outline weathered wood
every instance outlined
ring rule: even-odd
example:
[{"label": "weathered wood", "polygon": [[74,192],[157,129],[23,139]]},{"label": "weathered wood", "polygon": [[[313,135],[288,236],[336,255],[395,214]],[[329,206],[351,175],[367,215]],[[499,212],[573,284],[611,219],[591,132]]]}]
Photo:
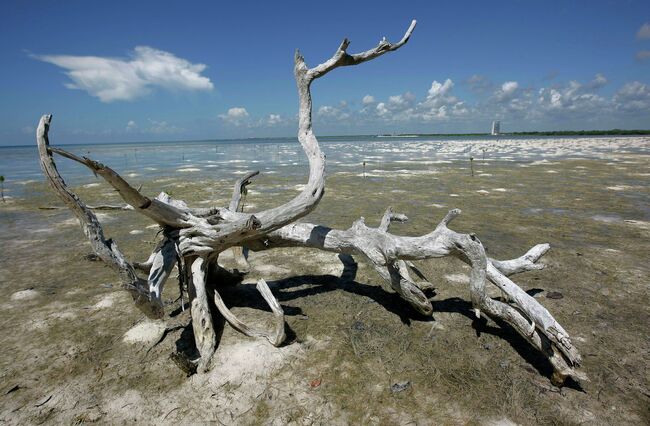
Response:
[{"label": "weathered wood", "polygon": [[[100,205],[86,205],[87,208],[93,210],[115,210],[128,211],[132,211],[135,209],[129,205],[114,205],[102,204]],[[66,209],[66,207],[58,206],[38,206],[39,210],[57,210]]]},{"label": "weathered wood", "polygon": [[210,365],[211,360],[216,348],[216,339],[206,287],[206,267],[204,259],[200,258],[196,258],[191,264],[191,284],[193,291],[190,290],[192,323],[197,348],[201,356],[198,362],[197,368],[198,372],[204,372],[208,370]]},{"label": "weathered wood", "polygon": [[243,195],[246,193],[246,187],[251,183],[251,179],[259,174],[259,171],[254,171],[246,174],[239,179],[235,182],[232,197],[229,206],[229,210],[234,211],[232,212],[242,211],[240,203]]},{"label": "weathered wood", "polygon": [[[470,295],[478,317],[483,311],[489,316],[507,322],[536,348],[544,353],[554,367],[557,377],[585,378],[572,368],[578,366],[581,360],[567,333],[542,305],[511,281],[488,260],[482,245],[474,234],[458,234],[446,226],[460,214],[460,210],[451,210],[432,233],[419,237],[403,237],[390,234],[385,231],[385,219],[379,228],[368,228],[362,219],[357,221],[349,229],[344,231],[307,223],[298,223],[286,226],[267,235],[264,241],[249,242],[247,246],[254,250],[266,250],[276,247],[309,247],[333,252],[363,255],[399,295],[421,313],[428,315],[432,313],[431,304],[409,277],[404,260],[421,260],[453,255],[472,266],[470,277]],[[522,257],[506,261],[494,261],[508,273],[512,274],[542,268],[536,262],[550,248],[546,243],[535,247]],[[503,291],[518,309],[488,297],[485,287],[486,277]],[[558,349],[566,359],[556,354],[553,348]]]},{"label": "weathered wood", "polygon": [[[251,183],[251,179],[259,174],[259,171],[254,171],[246,174],[235,182],[231,199],[229,206],[229,210],[233,212],[244,212],[243,197],[247,192],[246,187]],[[235,246],[231,249],[238,266],[238,270],[242,272],[248,272],[250,268],[247,257],[246,257],[243,246]]]},{"label": "weathered wood", "polygon": [[103,229],[97,217],[79,198],[75,193],[71,191],[59,173],[50,150],[48,133],[53,115],[43,115],[40,120],[37,128],[36,135],[40,164],[47,181],[59,198],[76,216],[95,253],[101,259],[118,273],[125,289],[129,290],[137,306],[146,313],[156,315],[154,311],[150,311],[148,304],[148,291],[147,286],[142,279],[138,277],[132,265],[128,262],[115,241],[104,236]]},{"label": "weathered wood", "polygon": [[269,342],[275,346],[281,345],[284,341],[286,337],[284,329],[285,328],[284,319],[284,313],[278,301],[272,294],[266,282],[262,279],[258,281],[256,288],[268,304],[274,314],[276,326],[274,332],[270,333],[255,329],[242,321],[228,309],[217,290],[215,290],[214,298],[215,304],[220,313],[233,328],[242,333],[250,337],[261,337],[266,338]]},{"label": "weathered wood", "polygon": [[[230,247],[266,250],[278,247],[304,247],[364,257],[401,298],[423,315],[432,315],[432,305],[422,290],[431,286],[411,261],[453,256],[470,265],[470,297],[476,317],[486,316],[509,324],[548,359],[554,369],[553,382],[560,384],[568,377],[584,378],[577,369],[581,360],[567,333],[543,306],[508,278],[512,274],[544,268],[538,261],[549,249],[549,244],[538,244],[520,258],[502,261],[488,258],[481,242],[474,234],[462,234],[449,229],[448,224],[461,213],[452,209],[430,233],[419,236],[399,236],[389,232],[392,222],[406,222],[406,216],[394,213],[389,206],[377,228],[366,226],[363,216],[344,231],[320,225],[295,222],[316,208],[325,191],[325,159],[312,128],[311,82],[338,67],[356,65],[396,50],[408,42],[417,22],[413,21],[400,41],[394,44],[383,39],[375,48],[356,54],[347,54],[349,42],[346,38],[331,58],[311,69],[297,50],[295,57],[294,72],[299,98],[298,140],[309,162],[308,180],[302,191],[291,200],[279,206],[258,212],[244,213],[240,206],[247,187],[258,172],[250,172],[236,181],[229,207],[192,208],[163,192],[154,198],[149,198],[133,187],[111,168],[86,157],[81,158],[62,149],[50,147],[47,137],[51,116],[44,116],[39,125],[37,139],[43,172],[58,196],[77,217],[98,256],[119,273],[126,288],[131,290],[137,305],[149,316],[161,318],[164,314],[162,299],[163,287],[175,265],[179,268],[179,284],[189,283],[193,328],[200,359],[191,362],[202,372],[208,369],[217,344],[208,297],[208,271],[219,271],[218,255]],[[51,153],[56,153],[84,165],[116,189],[128,206],[94,206],[100,208],[132,210],[148,217],[161,226],[163,238],[146,262],[132,264],[127,262],[115,243],[105,238],[97,217],[66,185],[56,169]],[[275,326],[272,332],[260,331],[243,322],[227,308],[219,292],[219,283],[214,283],[214,300],[216,308],[231,326],[246,335],[265,338],[277,346],[285,340],[283,310],[264,280],[259,280],[257,289],[271,308]],[[502,301],[489,298],[486,288],[487,283],[493,283],[506,296]],[[149,274],[146,281],[136,276],[136,268]],[[424,282],[416,283],[408,271],[414,271]]]},{"label": "weathered wood", "polygon": [[137,189],[133,187],[117,173],[109,167],[89,158],[85,157],[81,158],[60,148],[48,147],[48,150],[55,153],[84,165],[96,174],[100,176],[115,189],[124,201],[136,210],[160,224],[180,227],[188,225],[184,222],[185,217],[184,213],[171,205],[160,201],[156,199],[151,199],[141,194]]}]

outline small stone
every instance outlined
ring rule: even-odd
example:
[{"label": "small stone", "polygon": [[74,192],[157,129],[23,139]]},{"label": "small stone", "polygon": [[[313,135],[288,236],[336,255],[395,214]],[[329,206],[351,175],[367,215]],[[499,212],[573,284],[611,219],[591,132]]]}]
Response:
[{"label": "small stone", "polygon": [[356,331],[364,331],[365,329],[365,325],[360,321],[355,321],[352,326],[352,329]]},{"label": "small stone", "polygon": [[90,253],[83,256],[83,259],[89,261],[100,261],[101,259],[97,254],[93,253]]},{"label": "small stone", "polygon": [[32,299],[36,298],[39,294],[37,291],[32,288],[27,288],[29,289],[22,290],[14,293],[10,296],[10,300],[15,301],[29,300]]},{"label": "small stone", "polygon": [[392,393],[398,393],[406,390],[410,388],[411,386],[411,382],[409,381],[404,381],[402,382],[397,382],[393,384],[390,388]]},{"label": "small stone", "polygon": [[548,292],[546,295],[547,298],[552,299],[561,299],[564,297],[562,293],[553,291],[552,292]]}]

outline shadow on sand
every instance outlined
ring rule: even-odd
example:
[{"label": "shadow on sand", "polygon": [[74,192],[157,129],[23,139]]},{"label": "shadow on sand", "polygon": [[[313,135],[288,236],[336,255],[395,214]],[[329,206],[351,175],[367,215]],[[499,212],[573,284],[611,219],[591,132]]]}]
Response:
[{"label": "shadow on sand", "polygon": [[[550,379],[553,371],[551,365],[543,355],[530,346],[528,342],[509,326],[500,320],[493,320],[496,325],[489,325],[485,318],[476,319],[470,302],[454,296],[443,300],[431,300],[435,295],[435,289],[424,291],[432,303],[434,311],[433,317],[424,316],[413,309],[410,305],[395,294],[375,285],[371,285],[355,281],[358,267],[352,256],[340,254],[339,258],[344,265],[344,269],[340,277],[332,275],[300,275],[267,282],[274,295],[281,304],[286,316],[304,316],[301,308],[281,303],[334,291],[343,291],[367,298],[382,306],[389,312],[399,317],[403,324],[410,326],[412,321],[425,322],[435,321],[435,312],[451,313],[463,315],[471,321],[478,337],[483,333],[498,337],[509,343],[512,348],[531,366],[540,374]],[[213,294],[215,286],[219,283],[219,291],[227,306],[249,308],[271,313],[270,309],[257,291],[254,284],[223,285],[213,276],[208,280],[209,292]],[[191,358],[198,356],[190,323],[184,330],[176,344],[178,351]],[[216,307],[211,306],[211,311],[216,313],[213,317],[218,342],[223,332],[224,320],[218,313]],[[295,341],[296,335],[289,325],[285,323],[287,339],[283,345],[290,344]],[[576,382],[569,381],[564,385],[577,390],[583,390]],[[530,289],[529,294],[534,295],[544,290],[538,289]],[[212,305],[213,297],[208,297]]]}]

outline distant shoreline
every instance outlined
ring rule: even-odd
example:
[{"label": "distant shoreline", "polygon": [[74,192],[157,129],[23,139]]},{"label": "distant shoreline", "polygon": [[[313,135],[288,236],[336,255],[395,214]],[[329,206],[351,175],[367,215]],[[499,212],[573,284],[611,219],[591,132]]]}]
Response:
[{"label": "distant shoreline", "polygon": [[468,136],[553,136],[620,136],[643,135],[650,135],[650,130],[634,130],[613,129],[609,130],[582,130],[574,131],[570,130],[548,131],[505,132],[500,133],[496,135],[489,133],[428,133],[424,134],[414,133],[409,133],[389,135],[378,135],[385,137],[430,137],[435,136],[439,137]]},{"label": "distant shoreline", "polygon": [[[506,132],[495,135],[488,133],[406,133],[384,134],[336,135],[321,135],[317,137],[324,142],[340,139],[353,138],[411,138],[436,137],[482,137],[499,138],[513,136],[643,136],[650,135],[650,130],[634,130],[613,129],[609,130],[583,130],[573,131],[569,130],[549,131]],[[94,142],[58,144],[62,146],[118,145],[159,144],[182,143],[235,143],[250,142],[254,143],[262,141],[266,143],[276,143],[292,141],[297,141],[297,136],[285,136],[283,137],[260,137],[212,139],[176,140],[159,140],[120,142]],[[0,149],[4,148],[35,147],[35,144],[21,144],[17,145],[0,145]]]}]

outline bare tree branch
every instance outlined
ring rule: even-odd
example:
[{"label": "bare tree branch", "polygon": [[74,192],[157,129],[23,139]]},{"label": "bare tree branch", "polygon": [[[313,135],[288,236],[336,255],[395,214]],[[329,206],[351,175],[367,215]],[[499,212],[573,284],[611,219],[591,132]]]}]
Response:
[{"label": "bare tree branch", "polygon": [[234,212],[240,211],[240,204],[242,196],[245,192],[247,186],[251,183],[251,179],[259,174],[259,171],[254,171],[246,174],[236,181],[233,191],[232,197],[230,202],[229,209]]}]

